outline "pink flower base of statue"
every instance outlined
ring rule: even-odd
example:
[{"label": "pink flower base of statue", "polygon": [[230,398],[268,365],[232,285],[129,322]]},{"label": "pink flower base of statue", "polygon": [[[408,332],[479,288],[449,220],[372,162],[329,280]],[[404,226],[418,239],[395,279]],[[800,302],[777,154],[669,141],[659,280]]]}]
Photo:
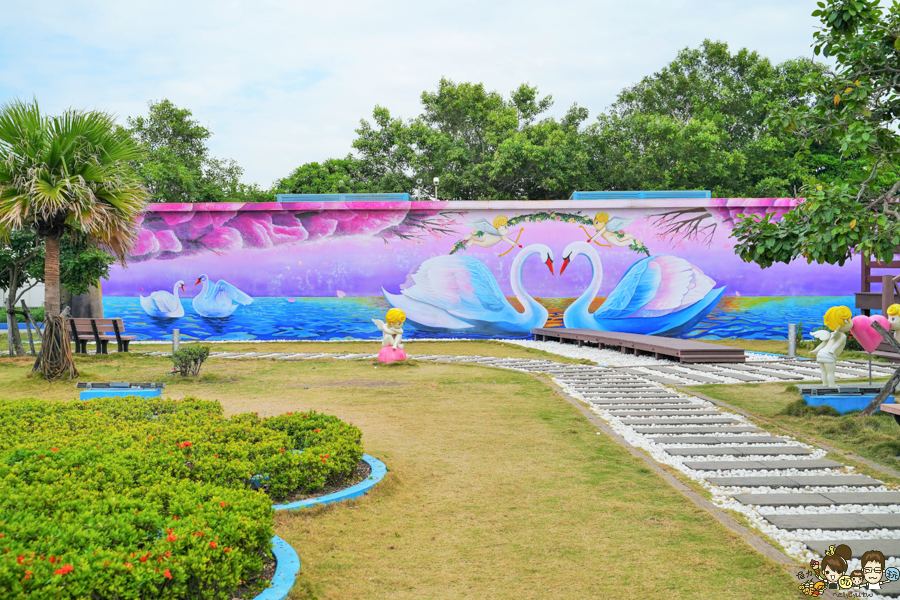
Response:
[{"label": "pink flower base of statue", "polygon": [[382,363],[389,363],[401,360],[405,360],[407,357],[405,350],[401,349],[395,349],[391,346],[383,346],[378,355],[378,361]]}]

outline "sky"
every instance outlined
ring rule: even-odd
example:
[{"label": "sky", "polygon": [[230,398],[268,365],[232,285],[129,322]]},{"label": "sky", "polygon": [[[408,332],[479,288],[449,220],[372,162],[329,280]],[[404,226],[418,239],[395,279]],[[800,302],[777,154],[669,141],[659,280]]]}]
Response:
[{"label": "sky", "polygon": [[209,145],[213,157],[234,159],[244,170],[244,181],[267,187],[303,163],[348,155],[360,119],[369,119],[376,104],[388,108],[393,116],[411,118],[421,113],[420,94],[435,89],[441,77],[484,84],[486,88],[507,94],[525,82],[554,97],[551,115],[561,117],[574,102],[589,109],[593,117],[607,108],[621,89],[664,67],[684,47],[698,47],[705,38],[727,42],[733,52],[743,46],[777,62],[811,54],[815,0],[548,0],[421,2],[405,0],[360,1],[254,0],[108,1],[4,0],[0,18],[0,101],[37,98],[45,112],[53,114],[70,107],[110,111],[124,124],[126,117],[147,114],[147,102],[168,98],[213,132]]}]

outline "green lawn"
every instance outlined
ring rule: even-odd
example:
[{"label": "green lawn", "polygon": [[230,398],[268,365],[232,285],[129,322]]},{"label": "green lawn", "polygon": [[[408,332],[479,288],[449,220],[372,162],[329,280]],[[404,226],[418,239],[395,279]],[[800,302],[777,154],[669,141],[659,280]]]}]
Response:
[{"label": "green lawn", "polygon": [[[572,405],[537,378],[521,373],[468,365],[419,363],[380,369],[370,360],[289,362],[211,359],[197,379],[168,379],[167,395],[218,398],[229,412],[257,411],[260,415],[311,409],[333,414],[362,428],[365,451],[384,460],[390,470],[385,480],[361,500],[301,512],[276,514],[276,532],[298,550],[303,567],[293,599],[417,598],[652,598],[662,593],[667,598],[796,598],[796,585],[786,571],[756,551],[665,482],[636,457],[594,428]],[[167,359],[133,354],[77,358],[83,381],[160,381],[171,364]],[[0,361],[0,398],[38,397],[63,400],[77,396],[72,381],[48,383],[29,373],[30,359],[4,359]],[[486,355],[490,343],[472,343],[458,344]],[[492,355],[513,355],[524,348],[498,346]],[[429,354],[448,353],[440,344],[428,344]],[[278,344],[266,344],[253,349],[279,351]]]}]

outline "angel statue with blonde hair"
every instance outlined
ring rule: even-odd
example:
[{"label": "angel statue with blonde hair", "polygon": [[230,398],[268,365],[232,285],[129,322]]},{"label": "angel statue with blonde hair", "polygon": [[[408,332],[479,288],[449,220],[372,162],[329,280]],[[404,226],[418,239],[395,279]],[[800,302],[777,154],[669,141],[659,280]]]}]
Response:
[{"label": "angel statue with blonde hair", "polygon": [[503,215],[498,215],[492,223],[483,218],[470,222],[474,229],[464,240],[465,245],[467,248],[474,245],[486,248],[492,247],[502,241],[509,243],[511,248],[499,256],[504,256],[517,246],[522,249],[522,245],[518,243],[520,237],[523,230],[521,228],[515,242],[508,237],[509,231],[509,219]]},{"label": "angel statue with blonde hair", "polygon": [[847,334],[852,326],[852,310],[846,306],[833,306],[826,311],[823,321],[829,331],[815,331],[811,334],[822,343],[810,352],[816,356],[816,360],[819,364],[821,369],[823,385],[831,387],[836,387],[835,373],[836,361],[844,349],[847,339]]},{"label": "angel statue with blonde hair", "polygon": [[887,310],[887,317],[889,322],[890,330],[895,340],[900,341],[900,304],[891,304]]},{"label": "angel statue with blonde hair", "polygon": [[[595,231],[593,235],[586,229],[582,226],[580,226],[588,236],[588,243],[593,242],[602,247],[610,247],[612,246],[623,247],[631,245],[634,240],[633,235],[622,231],[623,228],[628,226],[634,219],[633,218],[611,217],[607,212],[600,212],[595,215],[593,223],[593,227]],[[598,237],[609,243],[607,244],[601,244],[597,239]]]},{"label": "angel statue with blonde hair", "polygon": [[390,308],[385,317],[386,323],[378,319],[371,319],[377,328],[383,332],[382,343],[382,348],[378,355],[378,361],[384,363],[392,362],[398,360],[403,360],[407,358],[404,348],[404,346],[401,342],[403,331],[403,325],[406,319],[406,315],[401,309],[395,308]]}]

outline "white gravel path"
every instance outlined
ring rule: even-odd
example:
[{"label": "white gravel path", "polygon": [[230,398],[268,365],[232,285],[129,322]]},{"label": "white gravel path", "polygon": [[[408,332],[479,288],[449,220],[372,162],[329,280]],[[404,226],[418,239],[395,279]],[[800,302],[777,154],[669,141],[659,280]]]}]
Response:
[{"label": "white gravel path", "polygon": [[575,344],[562,344],[558,342],[526,340],[503,340],[507,343],[535,349],[570,358],[590,360],[598,364],[608,366],[661,365],[668,365],[679,364],[671,360],[657,359],[647,356],[637,356],[630,354],[625,354],[617,351],[585,346],[579,347]]}]

